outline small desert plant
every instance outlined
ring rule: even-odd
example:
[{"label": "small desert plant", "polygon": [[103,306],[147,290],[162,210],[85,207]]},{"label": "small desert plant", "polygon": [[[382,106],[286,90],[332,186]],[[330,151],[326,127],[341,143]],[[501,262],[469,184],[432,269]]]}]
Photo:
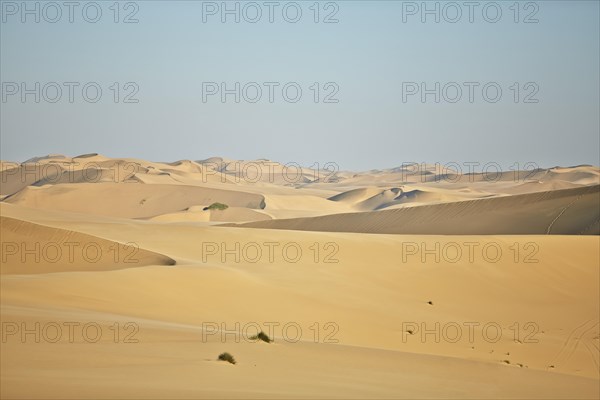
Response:
[{"label": "small desert plant", "polygon": [[225,204],[216,202],[214,204],[213,202],[210,206],[204,207],[203,211],[204,210],[224,210],[228,208],[229,206]]},{"label": "small desert plant", "polygon": [[234,358],[230,353],[224,352],[225,353],[221,353],[218,357],[218,360],[222,361],[226,361],[232,364],[236,364],[236,362]]},{"label": "small desert plant", "polygon": [[273,340],[269,338],[269,336],[262,331],[255,335],[250,337],[249,339],[252,340],[261,340],[267,343],[269,343],[273,341]]}]

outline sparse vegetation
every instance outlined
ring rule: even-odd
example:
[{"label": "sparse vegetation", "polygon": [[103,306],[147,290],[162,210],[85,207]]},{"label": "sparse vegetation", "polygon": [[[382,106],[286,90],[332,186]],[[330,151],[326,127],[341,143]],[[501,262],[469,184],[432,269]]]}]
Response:
[{"label": "sparse vegetation", "polygon": [[203,209],[204,210],[224,210],[228,208],[229,206],[225,204],[217,202],[215,202],[208,206]]},{"label": "sparse vegetation", "polygon": [[259,340],[263,341],[267,343],[271,343],[273,340],[266,334],[262,331],[255,335],[250,337],[250,340]]},{"label": "sparse vegetation", "polygon": [[221,353],[218,357],[218,360],[222,361],[226,361],[232,364],[236,364],[236,362],[234,358],[230,353],[224,352],[225,353]]}]

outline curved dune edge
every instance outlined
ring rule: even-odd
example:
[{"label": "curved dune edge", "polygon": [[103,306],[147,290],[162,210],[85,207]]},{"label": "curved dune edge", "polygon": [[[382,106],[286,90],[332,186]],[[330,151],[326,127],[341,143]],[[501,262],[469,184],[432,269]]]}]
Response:
[{"label": "curved dune edge", "polygon": [[264,208],[264,196],[257,194],[243,192],[182,185],[155,184],[151,185],[132,183],[121,184],[115,183],[76,183],[39,187],[27,187],[4,200],[5,202],[39,209],[75,212],[106,216],[130,218],[148,218],[184,210],[194,205],[209,205],[216,201],[233,206],[260,209]]},{"label": "curved dune edge", "polygon": [[149,219],[150,221],[163,222],[231,222],[235,223],[240,222],[251,222],[255,221],[272,220],[271,216],[263,212],[243,207],[230,207],[224,210],[204,210],[202,206],[193,206],[186,210],[180,212],[164,214]]},{"label": "curved dune edge", "polygon": [[368,187],[349,190],[328,198],[331,201],[345,203],[363,211],[372,211],[385,208],[392,206],[410,203],[443,202],[470,200],[480,198],[489,197],[490,193],[477,193],[465,192],[415,185],[400,185],[397,187],[390,187],[386,188],[378,187]]},{"label": "curved dune edge", "polygon": [[224,224],[219,226],[225,226],[312,231],[400,234],[600,234],[600,208],[600,185],[585,187],[498,197],[370,212],[348,213],[313,217],[254,222],[242,224]]},{"label": "curved dune edge", "polygon": [[0,229],[2,240],[2,258],[0,264],[0,274],[7,275],[39,274],[59,272],[92,271],[105,271],[139,267],[151,265],[174,265],[176,261],[164,255],[140,248],[134,242],[125,244],[74,231],[49,227],[0,215]]}]

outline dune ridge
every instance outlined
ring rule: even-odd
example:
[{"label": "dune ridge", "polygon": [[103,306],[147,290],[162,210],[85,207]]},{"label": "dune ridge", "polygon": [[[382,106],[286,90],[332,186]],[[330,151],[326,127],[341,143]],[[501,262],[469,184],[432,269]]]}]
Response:
[{"label": "dune ridge", "polygon": [[94,271],[105,271],[117,269],[140,267],[151,265],[174,265],[175,261],[169,257],[148,250],[142,249],[135,243],[121,243],[74,231],[45,226],[0,215],[0,231],[2,238],[2,259],[0,265],[0,275],[45,274],[59,272]]},{"label": "dune ridge", "polygon": [[[420,234],[600,234],[598,223],[600,218],[599,201],[600,185],[578,188],[481,199],[373,212],[344,214],[306,218],[272,220],[235,225],[240,227],[273,229],[284,229],[314,231],[373,233]],[[559,219],[568,213],[569,218]]]},{"label": "dune ridge", "polygon": [[7,203],[51,210],[58,210],[87,213],[98,215],[133,218],[143,218],[154,217],[158,215],[180,211],[195,205],[203,205],[207,206],[215,202],[221,202],[230,205],[258,209],[264,208],[264,197],[257,194],[236,191],[181,185],[158,185],[104,183],[92,184],[88,182],[40,187],[28,187],[5,199]]}]

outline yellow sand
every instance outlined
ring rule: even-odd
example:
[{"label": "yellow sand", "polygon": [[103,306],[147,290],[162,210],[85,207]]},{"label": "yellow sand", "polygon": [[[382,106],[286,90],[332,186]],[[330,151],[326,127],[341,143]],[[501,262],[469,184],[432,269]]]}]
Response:
[{"label": "yellow sand", "polygon": [[[165,164],[139,161],[146,167],[171,169],[186,176],[186,184],[91,182],[46,184],[21,190],[0,203],[3,255],[0,285],[2,336],[0,364],[1,398],[567,398],[599,398],[600,239],[597,235],[495,234],[486,221],[508,230],[545,228],[556,218],[552,229],[578,229],[582,224],[595,229],[597,204],[596,171],[591,166],[544,174],[560,189],[575,181],[574,192],[556,192],[543,183],[545,190],[526,192],[523,199],[509,191],[525,182],[472,183],[470,192],[461,185],[409,184],[431,195],[430,212],[419,211],[421,205],[366,212],[364,201],[399,186],[389,170],[358,191],[360,176],[344,175],[336,182],[291,186],[277,182],[238,183],[202,182],[202,163],[188,162]],[[46,262],[6,254],[6,243],[18,243],[21,249],[68,240],[81,244],[98,243],[102,249],[133,242],[139,249],[140,261],[133,265],[103,257],[97,264],[85,260]],[[419,215],[429,216],[428,226],[454,227],[454,231],[435,234],[363,233],[365,226],[418,226]],[[241,202],[225,212],[203,211],[207,200]],[[255,324],[274,338],[275,343],[253,342],[246,337],[256,333]],[[250,227],[216,226],[218,221],[233,223],[263,218],[275,219],[250,223]],[[157,199],[148,213],[137,204],[140,197]],[[216,360],[223,351],[236,357],[236,366]],[[299,217],[303,230],[291,230],[288,218]],[[468,216],[490,231],[467,234],[475,225]],[[100,190],[125,201],[96,199]],[[328,229],[322,219],[333,218],[340,229]],[[89,157],[110,166],[116,162],[101,156]],[[35,331],[39,323],[39,341],[32,332],[22,337],[23,328]],[[56,326],[61,327],[61,339],[52,344]],[[72,343],[66,326],[75,323]],[[251,227],[270,223],[279,230]],[[97,343],[92,340],[97,326],[101,329]],[[86,337],[81,330],[85,323],[91,326]],[[369,225],[377,217],[384,222]]]}]

